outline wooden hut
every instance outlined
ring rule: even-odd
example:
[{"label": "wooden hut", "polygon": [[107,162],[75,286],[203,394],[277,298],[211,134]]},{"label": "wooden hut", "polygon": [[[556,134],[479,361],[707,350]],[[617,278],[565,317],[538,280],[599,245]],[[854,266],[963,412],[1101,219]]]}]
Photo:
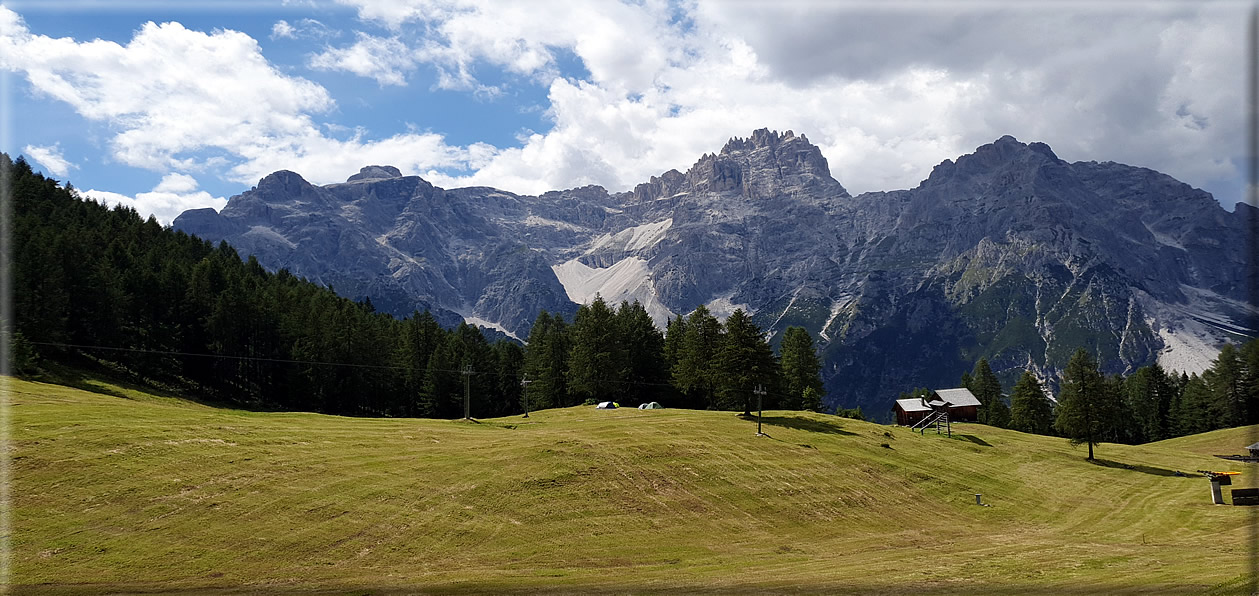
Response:
[{"label": "wooden hut", "polygon": [[897,400],[894,406],[894,411],[896,415],[897,424],[903,426],[911,426],[920,421],[932,412],[932,408],[927,403],[924,399],[920,398],[905,399]]},{"label": "wooden hut", "polygon": [[953,422],[973,422],[978,420],[978,408],[981,404],[977,398],[966,388],[955,388],[951,389],[942,389],[933,391],[929,401],[942,401],[948,403],[949,419]]}]

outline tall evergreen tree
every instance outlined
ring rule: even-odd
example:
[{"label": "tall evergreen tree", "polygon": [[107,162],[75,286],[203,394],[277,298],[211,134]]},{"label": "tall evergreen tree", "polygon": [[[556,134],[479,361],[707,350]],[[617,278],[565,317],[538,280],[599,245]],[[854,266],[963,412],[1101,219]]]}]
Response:
[{"label": "tall evergreen tree", "polygon": [[1015,385],[1012,392],[1012,404],[1010,410],[1010,428],[1016,430],[1027,433],[1046,435],[1051,434],[1054,420],[1051,403],[1044,393],[1037,378],[1029,371],[1025,371]]},{"label": "tall evergreen tree", "polygon": [[1069,439],[1073,445],[1088,444],[1088,460],[1094,460],[1094,448],[1110,430],[1118,408],[1108,402],[1109,395],[1097,363],[1086,349],[1080,348],[1072,357],[1063,371],[1060,384],[1061,390],[1056,411],[1055,430],[1061,435]]},{"label": "tall evergreen tree", "polygon": [[1213,413],[1213,408],[1215,401],[1210,387],[1204,379],[1196,374],[1192,374],[1184,384],[1182,392],[1170,417],[1175,427],[1177,435],[1181,436],[1205,432],[1216,428]]},{"label": "tall evergreen tree", "polygon": [[568,390],[579,397],[599,401],[613,401],[623,387],[623,373],[624,352],[618,338],[614,314],[601,297],[597,296],[593,302],[578,309],[571,331],[571,342],[568,361]]},{"label": "tall evergreen tree", "polygon": [[775,389],[778,366],[772,350],[764,338],[761,330],[742,309],[737,309],[726,320],[716,359],[716,388],[717,404],[720,409],[732,410],[741,408],[747,415],[755,402],[753,391],[758,386],[769,393]]},{"label": "tall evergreen tree", "polygon": [[1248,418],[1244,410],[1246,398],[1244,388],[1244,365],[1236,346],[1226,342],[1208,370],[1202,375],[1213,393],[1212,419],[1214,428],[1222,428],[1236,426],[1242,423]]},{"label": "tall evergreen tree", "polygon": [[1169,425],[1169,415],[1173,398],[1171,385],[1163,368],[1156,363],[1139,369],[1128,378],[1125,384],[1124,405],[1130,417],[1133,432],[1130,438],[1133,443],[1163,440],[1171,436]]},{"label": "tall evergreen tree", "polygon": [[664,358],[664,338],[643,306],[636,300],[631,304],[623,301],[616,313],[615,318],[618,340],[622,349],[622,370],[620,375],[624,382],[621,392],[625,405],[634,406],[647,402],[667,384],[668,378]]},{"label": "tall evergreen tree", "polygon": [[[821,377],[821,363],[814,348],[813,339],[803,327],[790,326],[785,330],[780,349],[781,358],[780,363],[786,392],[786,396],[781,406],[788,409],[803,409],[814,410],[821,406],[821,398],[824,393],[824,387]],[[811,390],[807,402],[805,396],[807,390]]]},{"label": "tall evergreen tree", "polygon": [[677,363],[672,371],[673,384],[684,394],[684,406],[699,409],[706,408],[713,404],[715,384],[715,365],[717,352],[721,338],[721,324],[712,316],[704,305],[700,305],[687,319]]},{"label": "tall evergreen tree", "polygon": [[972,392],[981,403],[978,416],[978,422],[1004,428],[1009,424],[1009,410],[1002,397],[1002,388],[1000,382],[991,369],[986,359],[981,358],[976,364],[974,371],[971,376],[972,382],[970,388]]}]

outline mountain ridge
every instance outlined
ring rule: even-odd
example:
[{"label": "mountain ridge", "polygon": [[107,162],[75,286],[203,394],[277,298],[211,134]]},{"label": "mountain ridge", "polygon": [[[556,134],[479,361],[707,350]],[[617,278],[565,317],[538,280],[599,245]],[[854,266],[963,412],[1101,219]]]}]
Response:
[{"label": "mountain ridge", "polygon": [[1109,372],[1127,372],[1195,341],[1208,344],[1246,332],[1255,310],[1247,295],[1245,234],[1259,212],[1249,207],[1228,213],[1208,194],[1152,170],[1108,162],[1065,162],[1043,143],[1023,144],[1009,134],[953,160],[944,160],[915,188],[851,195],[830,173],[825,157],[804,135],[760,129],[747,138],[731,138],[719,152],[702,155],[685,173],[670,169],[623,193],[590,186],[526,196],[486,187],[443,189],[389,166],[366,166],[346,182],[316,187],[290,171],[265,176],[255,188],[233,197],[222,211],[192,210],[175,219],[175,227],[215,241],[227,240],[271,269],[283,267],[357,297],[370,296],[377,308],[402,317],[423,305],[447,322],[470,317],[522,338],[540,310],[572,315],[577,304],[598,294],[611,301],[640,299],[658,323],[707,303],[718,314],[743,306],[776,341],[787,325],[802,325],[819,341],[832,402],[880,409],[900,391],[914,386],[950,384],[977,358],[986,357],[1008,375],[1025,366],[1048,378],[1077,346],[1095,351]]}]

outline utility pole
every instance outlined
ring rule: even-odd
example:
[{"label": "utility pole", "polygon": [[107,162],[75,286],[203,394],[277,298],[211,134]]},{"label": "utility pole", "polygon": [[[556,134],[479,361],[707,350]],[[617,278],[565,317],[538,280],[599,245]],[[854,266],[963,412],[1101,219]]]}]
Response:
[{"label": "utility pole", "polygon": [[762,428],[763,402],[763,395],[767,394],[763,387],[764,386],[758,384],[753,393],[757,395],[758,403],[758,425],[757,436],[767,436],[762,433]]},{"label": "utility pole", "polygon": [[466,364],[461,374],[463,375],[465,387],[464,406],[464,420],[471,420],[470,411],[470,378],[473,373],[473,370],[471,364]]},{"label": "utility pole", "polygon": [[523,418],[529,418],[529,400],[527,390],[529,384],[533,382],[533,381],[527,379],[527,373],[522,379],[521,383],[522,387],[522,395],[524,399],[524,413]]}]

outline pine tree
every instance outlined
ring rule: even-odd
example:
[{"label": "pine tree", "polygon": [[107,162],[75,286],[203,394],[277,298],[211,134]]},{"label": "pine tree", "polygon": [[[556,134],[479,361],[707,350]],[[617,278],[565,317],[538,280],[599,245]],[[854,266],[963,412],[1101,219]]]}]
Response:
[{"label": "pine tree", "polygon": [[701,409],[709,407],[713,402],[713,394],[715,387],[715,361],[721,337],[721,324],[712,316],[704,305],[699,305],[686,322],[677,363],[671,372],[674,386],[684,394],[684,403],[686,407]]},{"label": "pine tree", "polygon": [[1072,357],[1063,371],[1060,384],[1061,388],[1054,427],[1059,434],[1069,439],[1072,445],[1088,444],[1088,460],[1094,460],[1094,448],[1110,431],[1118,409],[1109,400],[1108,390],[1096,362],[1086,349],[1080,348]]},{"label": "pine tree", "polygon": [[1243,362],[1236,347],[1230,343],[1225,343],[1211,367],[1202,375],[1213,393],[1212,419],[1214,428],[1225,428],[1240,425],[1247,417],[1244,411],[1245,402]]},{"label": "pine tree", "polygon": [[986,359],[981,358],[976,364],[972,377],[972,384],[971,391],[981,403],[978,418],[979,422],[993,426],[1004,427],[1009,424],[1009,410],[1002,398],[1002,388],[1000,382],[991,369]]},{"label": "pine tree", "polygon": [[1162,440],[1171,436],[1168,421],[1173,397],[1171,385],[1164,370],[1157,363],[1139,369],[1127,379],[1125,384],[1124,405],[1130,416],[1132,431],[1131,442],[1137,443]]},{"label": "pine tree", "polygon": [[[781,359],[780,363],[787,397],[781,406],[788,409],[816,410],[820,407],[824,389],[821,377],[821,364],[814,348],[813,339],[803,327],[790,326],[785,330],[780,349]],[[811,392],[807,399],[805,395],[806,390]]]},{"label": "pine tree", "polygon": [[1027,433],[1046,435],[1051,434],[1054,420],[1052,406],[1042,389],[1039,382],[1030,371],[1025,371],[1013,388],[1010,412],[1010,428],[1016,430]]},{"label": "pine tree", "polygon": [[612,401],[623,388],[622,378],[624,353],[618,339],[614,316],[601,297],[597,296],[592,303],[579,308],[571,330],[571,344],[568,361],[568,386],[570,391],[578,397],[600,401]]},{"label": "pine tree", "polygon": [[618,341],[622,349],[622,370],[620,376],[625,382],[622,391],[625,405],[636,406],[642,403],[652,401],[651,396],[659,392],[668,380],[664,359],[664,338],[643,306],[636,300],[631,304],[623,301],[615,316]]},{"label": "pine tree", "polygon": [[1171,415],[1178,436],[1182,436],[1206,432],[1215,428],[1212,407],[1215,402],[1211,389],[1205,380],[1196,373],[1188,377],[1176,406]]},{"label": "pine tree", "polygon": [[761,330],[742,309],[737,309],[726,320],[716,359],[716,388],[717,404],[720,409],[732,410],[741,408],[748,415],[755,401],[753,390],[759,386],[768,392],[775,387],[775,378],[779,373],[772,350],[764,338]]},{"label": "pine tree", "polygon": [[671,371],[677,366],[682,349],[682,344],[686,330],[686,320],[680,315],[676,315],[674,319],[670,320],[666,329],[665,340],[663,346],[663,354],[665,366],[667,371]]}]

